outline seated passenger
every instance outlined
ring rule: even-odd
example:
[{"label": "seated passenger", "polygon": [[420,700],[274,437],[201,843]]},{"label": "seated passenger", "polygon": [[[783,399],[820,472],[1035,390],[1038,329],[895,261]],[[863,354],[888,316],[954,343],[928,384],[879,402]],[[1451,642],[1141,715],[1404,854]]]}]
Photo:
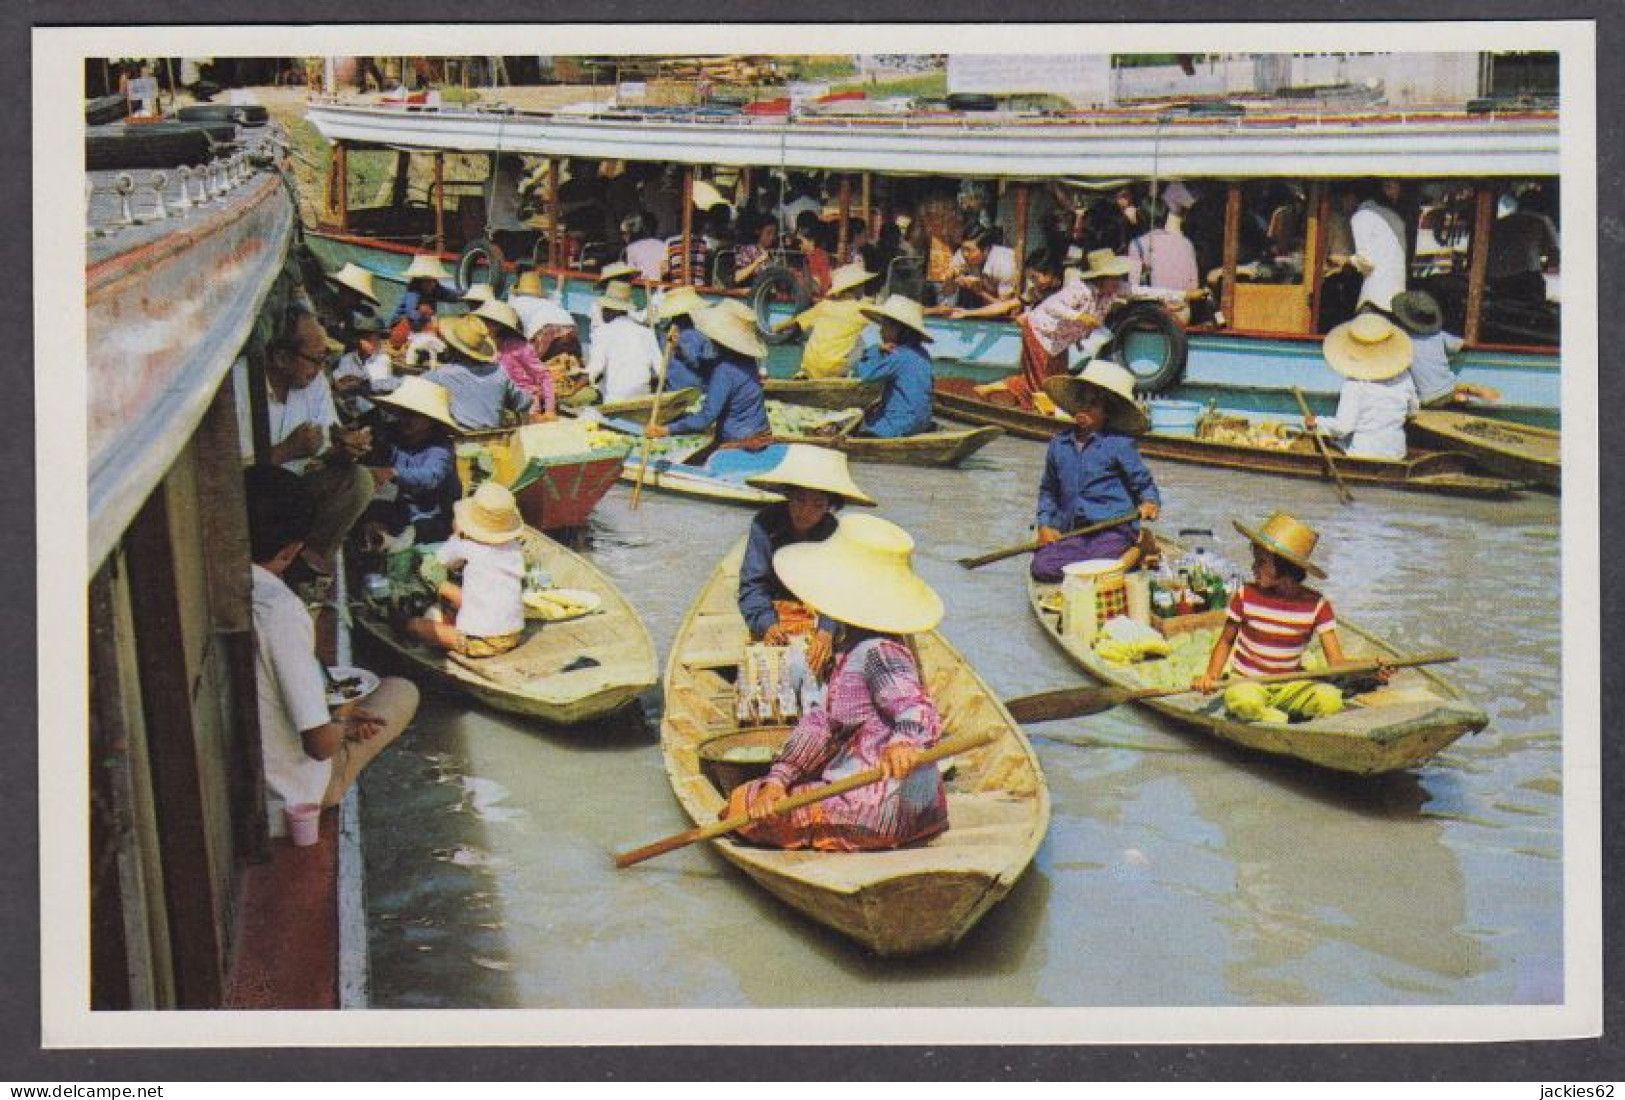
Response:
[{"label": "seated passenger", "polygon": [[409,526],[414,529],[416,544],[442,542],[451,535],[453,504],[462,494],[451,440],[459,433],[450,411],[450,397],[445,389],[424,378],[408,377],[395,392],[378,396],[377,401],[393,413],[393,422],[384,427],[381,452],[382,464],[369,467],[380,492],[392,484],[395,488],[393,500],[374,499],[364,519],[379,528],[379,533],[393,538]]},{"label": "seated passenger", "polygon": [[1316,417],[1312,412],[1304,418],[1305,429],[1347,441],[1345,448],[1348,454],[1387,459],[1404,459],[1407,449],[1404,424],[1419,408],[1418,394],[1409,372],[1412,359],[1411,339],[1383,315],[1368,311],[1335,328],[1323,340],[1323,355],[1327,363],[1345,378],[1340,392],[1337,413],[1334,417]]},{"label": "seated passenger", "polygon": [[923,345],[932,339],[925,330],[923,311],[918,302],[893,294],[882,305],[862,308],[863,315],[880,324],[880,344],[865,351],[857,363],[855,374],[858,379],[884,382],[884,388],[878,404],[866,413],[864,423],[857,434],[882,438],[896,438],[923,433],[931,429],[932,393],[932,362]]},{"label": "seated passenger", "polygon": [[778,327],[799,326],[808,336],[797,377],[818,379],[843,377],[850,374],[862,350],[861,334],[870,322],[863,312],[872,302],[860,290],[877,276],[858,264],[849,264],[835,271],[831,277],[828,296]]}]

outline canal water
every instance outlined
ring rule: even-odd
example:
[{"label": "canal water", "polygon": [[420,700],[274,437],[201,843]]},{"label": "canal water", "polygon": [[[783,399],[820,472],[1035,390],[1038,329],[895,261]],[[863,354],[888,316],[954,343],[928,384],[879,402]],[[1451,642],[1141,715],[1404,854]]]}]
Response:
[{"label": "canal water", "polygon": [[[645,716],[599,727],[553,732],[429,689],[415,727],[364,776],[362,811],[374,1008],[1062,1007],[1539,1004],[1563,999],[1559,500],[1546,495],[1492,503],[1357,487],[1354,505],[1340,505],[1330,485],[1153,463],[1165,499],[1161,530],[1207,529],[1232,561],[1247,561],[1247,546],[1230,524],[1283,508],[1320,529],[1326,589],[1342,618],[1373,627],[1405,650],[1454,649],[1462,659],[1445,670],[1492,719],[1415,773],[1361,780],[1262,758],[1184,733],[1133,707],[1028,729],[1049,781],[1054,810],[1047,837],[1023,880],[951,953],[885,961],[790,911],[704,847],[694,846],[618,872],[612,854],[690,826],[668,786],[658,747],[659,691],[645,699]],[[1043,446],[1004,437],[955,471],[855,465],[857,479],[918,541],[917,568],[946,599],[945,633],[1006,698],[1075,683],[1080,677],[1041,632],[1025,604],[1022,558],[967,572],[954,559],[1027,539]],[[639,608],[664,659],[690,598],[750,520],[746,509],[648,493],[635,513],[620,486],[600,506],[580,545]],[[359,659],[399,672],[363,645]]]}]

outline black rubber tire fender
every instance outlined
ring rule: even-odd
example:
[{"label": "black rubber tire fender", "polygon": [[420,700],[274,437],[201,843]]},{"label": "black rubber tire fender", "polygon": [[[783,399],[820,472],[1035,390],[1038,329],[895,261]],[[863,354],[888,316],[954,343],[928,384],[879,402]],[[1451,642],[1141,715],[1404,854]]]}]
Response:
[{"label": "black rubber tire fender", "polygon": [[486,280],[491,286],[493,293],[501,297],[506,287],[507,276],[504,267],[504,257],[500,248],[492,240],[481,238],[468,243],[459,259],[455,271],[455,282],[459,293],[466,293],[474,283],[474,276],[482,264],[488,273]]},{"label": "black rubber tire fender", "polygon": [[88,131],[85,140],[86,169],[90,171],[137,168],[169,168],[178,166],[203,164],[209,161],[217,144],[205,127],[187,124],[152,123],[133,126],[111,126]]},{"label": "black rubber tire fender", "polygon": [[[1138,302],[1129,304],[1114,312],[1108,323],[1114,334],[1108,350],[1109,358],[1130,370],[1135,376],[1134,391],[1140,394],[1159,394],[1177,384],[1183,376],[1188,357],[1189,345],[1188,334],[1179,322],[1156,302]],[[1161,355],[1154,361],[1153,369],[1147,370],[1144,360],[1135,365],[1129,362],[1128,345],[1131,337],[1162,337]],[[1137,348],[1144,340],[1136,340]]]},{"label": "black rubber tire fender", "polygon": [[269,119],[267,107],[255,104],[229,104],[208,103],[204,104],[191,104],[181,107],[176,113],[178,120],[190,122],[212,122],[246,126],[257,126],[266,124]]},{"label": "black rubber tire fender", "polygon": [[117,122],[126,117],[128,109],[128,101],[124,95],[115,94],[86,100],[85,111],[86,125],[101,125]]},{"label": "black rubber tire fender", "polygon": [[773,331],[772,306],[787,299],[792,306],[792,315],[798,315],[811,305],[811,295],[805,283],[795,272],[784,266],[768,266],[756,275],[749,288],[747,301],[755,315],[758,332],[769,345],[783,345],[795,340],[800,331],[798,326],[790,326],[779,332]]}]

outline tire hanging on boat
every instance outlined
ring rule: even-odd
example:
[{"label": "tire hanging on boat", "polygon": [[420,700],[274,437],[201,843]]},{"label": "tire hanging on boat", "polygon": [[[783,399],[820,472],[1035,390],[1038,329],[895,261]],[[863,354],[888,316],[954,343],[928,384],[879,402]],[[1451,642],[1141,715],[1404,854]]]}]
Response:
[{"label": "tire hanging on boat", "polygon": [[475,276],[483,264],[486,273],[485,282],[489,283],[493,293],[500,297],[505,289],[506,277],[503,253],[495,243],[482,237],[468,244],[458,261],[455,271],[456,287],[459,293],[466,293],[475,283]]},{"label": "tire hanging on boat", "polygon": [[747,300],[755,315],[758,332],[769,345],[783,345],[795,339],[799,331],[795,325],[777,333],[773,330],[772,309],[774,304],[789,301],[793,315],[798,315],[811,305],[811,295],[804,282],[793,271],[783,266],[769,266],[760,272],[751,283]]},{"label": "tire hanging on boat", "polygon": [[1188,356],[1188,336],[1182,325],[1156,302],[1129,303],[1108,321],[1114,334],[1107,353],[1111,359],[1128,369],[1134,376],[1134,391],[1143,394],[1158,394],[1178,383],[1183,375]]}]

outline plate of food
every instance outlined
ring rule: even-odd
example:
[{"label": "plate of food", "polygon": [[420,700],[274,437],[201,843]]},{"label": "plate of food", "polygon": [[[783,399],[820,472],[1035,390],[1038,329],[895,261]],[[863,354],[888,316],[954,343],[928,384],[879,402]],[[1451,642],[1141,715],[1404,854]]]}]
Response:
[{"label": "plate of food", "polygon": [[602,602],[602,597],[592,591],[561,588],[550,588],[526,592],[524,596],[527,617],[547,621],[566,621],[584,616],[598,609]]},{"label": "plate of food", "polygon": [[328,669],[326,697],[329,706],[333,707],[360,701],[373,693],[380,686],[380,678],[373,672],[360,668],[345,666],[333,666]]}]

